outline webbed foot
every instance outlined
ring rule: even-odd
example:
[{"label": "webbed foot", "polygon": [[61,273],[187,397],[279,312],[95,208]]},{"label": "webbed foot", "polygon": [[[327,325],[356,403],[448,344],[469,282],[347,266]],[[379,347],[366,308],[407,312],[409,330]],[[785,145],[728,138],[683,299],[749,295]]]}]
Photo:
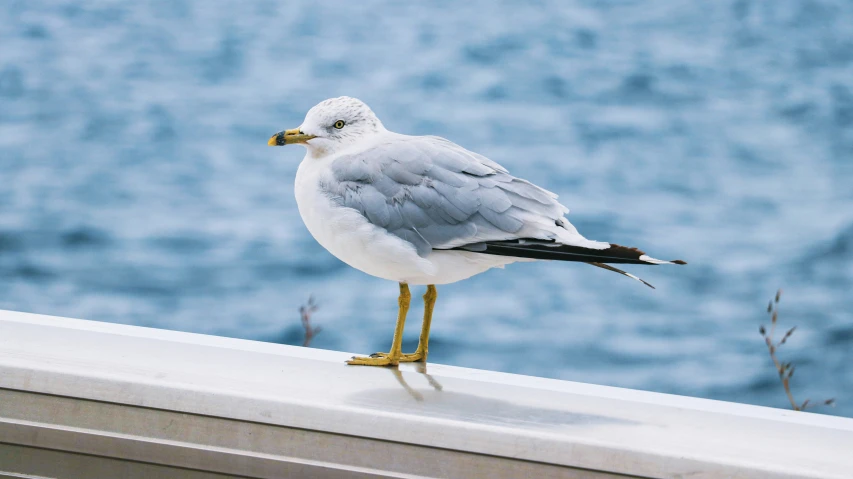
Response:
[{"label": "webbed foot", "polygon": [[[417,350],[413,353],[409,354],[401,354],[398,359],[399,362],[425,362],[426,354],[421,350]],[[385,358],[389,357],[389,353],[378,352],[370,355],[370,358]]]},{"label": "webbed foot", "polygon": [[387,353],[377,353],[368,357],[360,356],[355,356],[348,360],[346,364],[353,365],[378,366],[396,366],[400,360],[399,355],[395,360]]}]

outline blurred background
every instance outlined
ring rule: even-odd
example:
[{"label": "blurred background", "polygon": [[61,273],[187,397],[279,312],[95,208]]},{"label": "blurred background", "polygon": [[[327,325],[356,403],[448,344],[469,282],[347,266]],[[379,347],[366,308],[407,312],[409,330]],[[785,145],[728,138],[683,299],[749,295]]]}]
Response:
[{"label": "blurred background", "polygon": [[[298,308],[313,292],[320,307],[312,321],[323,328],[311,346],[362,353],[388,349],[396,313],[397,285],[351,269],[318,246],[302,224],[293,195],[293,179],[304,149],[267,147],[270,134],[299,125],[308,109],[325,98],[348,94],[368,103],[389,129],[403,133],[440,135],[496,160],[515,173],[557,193],[572,212],[568,218],[589,238],[641,247],[658,258],[685,258],[688,267],[630,267],[658,290],[583,264],[519,264],[440,288],[429,357],[433,362],[780,407],[789,407],[758,330],[769,300],[781,286],[780,328],[799,327],[779,356],[798,365],[792,384],[796,399],[837,397],[839,407],[817,411],[853,416],[853,26],[853,4],[843,0],[600,2],[592,0],[531,2],[528,6],[487,1],[437,2],[413,7],[399,2],[215,2],[188,0],[75,2],[26,0],[0,2],[0,308],[292,344],[303,344]],[[406,349],[414,349],[420,322],[420,300],[406,336]]]}]

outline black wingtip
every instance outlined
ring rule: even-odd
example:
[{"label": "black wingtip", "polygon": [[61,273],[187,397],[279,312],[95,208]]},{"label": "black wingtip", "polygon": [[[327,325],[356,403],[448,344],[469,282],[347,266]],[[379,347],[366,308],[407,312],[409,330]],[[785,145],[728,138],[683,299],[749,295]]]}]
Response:
[{"label": "black wingtip", "polygon": [[687,265],[687,262],[682,260],[672,260],[671,263],[679,265]]}]

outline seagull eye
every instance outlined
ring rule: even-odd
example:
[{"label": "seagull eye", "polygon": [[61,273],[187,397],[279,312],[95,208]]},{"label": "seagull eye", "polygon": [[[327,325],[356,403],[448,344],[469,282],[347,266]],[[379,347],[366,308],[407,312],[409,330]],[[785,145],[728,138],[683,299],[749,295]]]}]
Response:
[{"label": "seagull eye", "polygon": [[337,129],[341,129],[345,126],[345,122],[342,120],[338,120],[334,123],[333,127]]}]

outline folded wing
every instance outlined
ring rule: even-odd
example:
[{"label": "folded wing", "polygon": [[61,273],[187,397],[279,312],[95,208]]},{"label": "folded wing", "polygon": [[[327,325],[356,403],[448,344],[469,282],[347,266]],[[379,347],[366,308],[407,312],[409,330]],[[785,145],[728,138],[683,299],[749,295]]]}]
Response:
[{"label": "folded wing", "polygon": [[584,262],[628,276],[648,284],[634,276],[606,264],[613,263],[644,264],[685,264],[681,260],[663,261],[649,257],[639,249],[585,239],[565,217],[569,210],[557,201],[557,195],[510,174],[499,164],[442,138],[395,135],[367,150],[335,159],[328,177],[321,179],[321,190],[341,206],[355,209],[371,223],[412,244],[420,256],[425,257],[435,250],[458,250],[522,258]]}]

